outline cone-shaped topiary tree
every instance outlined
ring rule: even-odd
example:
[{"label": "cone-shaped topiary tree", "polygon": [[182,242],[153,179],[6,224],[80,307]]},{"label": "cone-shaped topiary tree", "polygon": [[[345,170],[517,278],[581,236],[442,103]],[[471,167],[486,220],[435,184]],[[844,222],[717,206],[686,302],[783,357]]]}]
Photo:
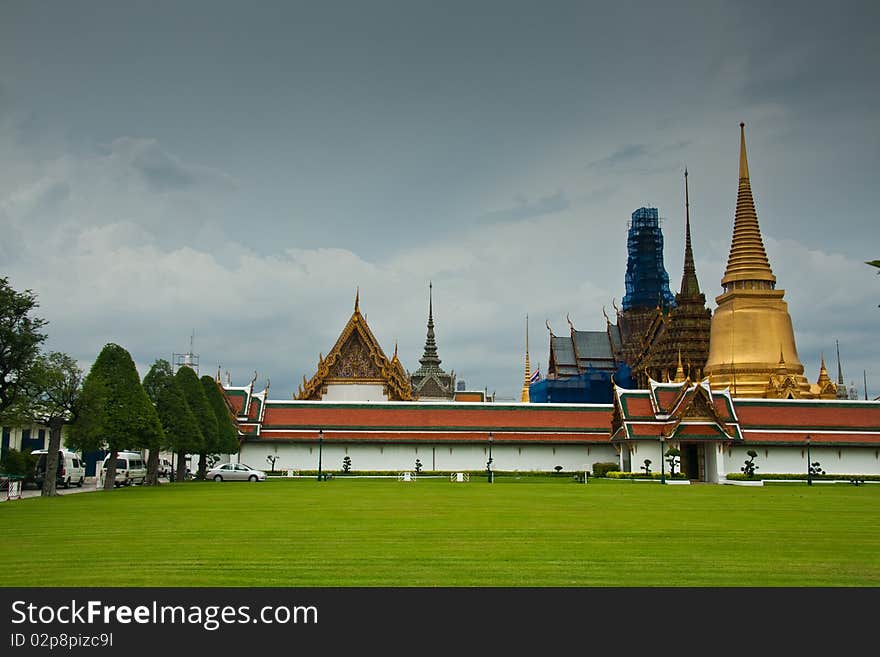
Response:
[{"label": "cone-shaped topiary tree", "polygon": [[158,399],[157,408],[165,433],[167,447],[178,456],[176,480],[182,482],[185,478],[186,465],[185,458],[187,453],[198,453],[203,443],[203,436],[197,420],[190,408],[185,395],[176,377],[169,377],[164,387],[160,390]]},{"label": "cone-shaped topiary tree", "polygon": [[163,434],[156,410],[145,392],[130,354],[121,346],[111,343],[104,346],[83,382],[82,403],[79,420],[72,425],[68,442],[69,446],[85,451],[105,449],[110,452],[104,486],[105,490],[112,490],[115,482],[116,458],[120,450],[142,448],[161,442]]},{"label": "cone-shaped topiary tree", "polygon": [[218,426],[218,438],[215,451],[221,454],[237,454],[240,446],[238,435],[238,430],[219,384],[211,376],[205,375],[200,378],[208,401],[216,417]]},{"label": "cone-shaped topiary tree", "polygon": [[202,385],[193,369],[188,366],[182,366],[174,376],[183,391],[184,395],[201,431],[202,437],[201,444],[195,452],[200,455],[198,470],[198,479],[204,479],[207,461],[207,454],[216,451],[218,440],[218,429],[216,416],[209,403]]}]

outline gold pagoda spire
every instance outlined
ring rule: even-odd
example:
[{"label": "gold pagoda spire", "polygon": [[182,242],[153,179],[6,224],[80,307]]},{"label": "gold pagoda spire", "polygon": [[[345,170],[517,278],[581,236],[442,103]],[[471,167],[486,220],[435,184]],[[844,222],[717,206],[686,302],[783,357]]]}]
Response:
[{"label": "gold pagoda spire", "polygon": [[683,382],[686,378],[682,362],[681,355],[681,351],[679,348],[678,355],[678,359],[677,368],[675,376],[674,382]]},{"label": "gold pagoda spire", "polygon": [[526,315],[526,331],[525,354],[525,363],[524,378],[521,396],[521,402],[528,403],[530,402],[529,386],[531,377],[529,356],[528,339],[528,315]]},{"label": "gold pagoda spire", "polygon": [[738,192],[736,205],[733,237],[725,274],[721,282],[725,292],[734,289],[775,289],[776,280],[769,263],[763,243],[750,185],[744,130],[744,123],[740,123],[741,133]]},{"label": "gold pagoda spire", "polygon": [[708,358],[704,370],[713,388],[731,387],[734,397],[792,396],[798,398],[813,398],[815,394],[803,373],[804,369],[798,357],[792,323],[784,297],[784,290],[778,288],[765,251],[751,190],[744,132],[744,123],[740,123],[739,179],[732,241],[726,270],[721,282],[723,292],[716,299],[717,307],[712,316]]}]

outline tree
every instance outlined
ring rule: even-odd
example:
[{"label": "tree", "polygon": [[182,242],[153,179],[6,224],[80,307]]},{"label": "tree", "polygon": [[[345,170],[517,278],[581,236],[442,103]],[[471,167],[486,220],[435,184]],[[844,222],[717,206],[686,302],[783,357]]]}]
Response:
[{"label": "tree", "polygon": [[[29,372],[39,354],[39,348],[47,336],[40,331],[47,321],[31,316],[31,312],[38,306],[35,294],[28,289],[21,293],[17,292],[9,285],[8,278],[2,277],[0,281],[0,417],[11,417],[7,414],[16,404],[21,402]],[[12,415],[12,419],[19,419]]]},{"label": "tree", "polygon": [[149,453],[147,463],[147,474],[144,485],[158,485],[159,469],[159,455],[161,450],[169,445],[169,441],[158,407],[159,398],[162,392],[173,380],[173,373],[170,363],[163,359],[157,359],[153,364],[144,379],[142,385],[147,396],[156,409],[160,422],[163,426],[163,432],[160,440],[149,446]]},{"label": "tree", "polygon": [[343,460],[343,472],[347,474],[350,472],[351,468],[351,460],[350,456],[346,455]]},{"label": "tree", "polygon": [[755,465],[754,460],[757,456],[757,452],[754,450],[748,450],[747,454],[750,458],[744,462],[744,466],[740,470],[750,479],[754,477],[755,471],[759,466]]},{"label": "tree", "polygon": [[200,378],[208,401],[214,413],[218,427],[218,438],[216,446],[216,451],[222,454],[234,454],[239,452],[240,445],[237,426],[218,382],[210,376],[206,375]]},{"label": "tree", "polygon": [[105,449],[110,452],[104,486],[107,491],[112,490],[115,482],[116,460],[119,451],[132,448],[140,448],[161,439],[162,429],[156,411],[143,388],[133,360],[127,350],[117,344],[109,343],[102,350],[93,364],[83,383],[80,413],[77,423],[72,424],[68,444],[83,451]]},{"label": "tree", "polygon": [[200,450],[203,443],[203,436],[197,420],[190,408],[185,395],[176,377],[171,375],[164,387],[160,389],[159,396],[156,408],[165,433],[167,447],[178,455],[176,481],[184,481],[186,477],[186,469],[185,458],[187,453],[196,453]]},{"label": "tree", "polygon": [[415,471],[417,475],[421,472],[422,468],[423,467],[421,462],[420,459],[416,458],[415,463]]},{"label": "tree", "polygon": [[157,359],[153,364],[143,381],[143,386],[147,395],[154,405],[158,403],[159,396],[162,390],[167,386],[169,381],[174,375],[171,364],[166,359]]},{"label": "tree", "polygon": [[80,414],[83,373],[73,358],[64,353],[53,352],[47,355],[40,355],[34,362],[26,384],[27,416],[31,421],[49,428],[49,441],[46,459],[46,475],[43,480],[42,496],[56,496],[56,475],[63,426],[74,424]]},{"label": "tree", "polygon": [[681,453],[679,449],[675,447],[670,447],[665,453],[667,463],[669,464],[670,470],[670,477],[674,477],[676,469],[679,463],[679,457]]},{"label": "tree", "polygon": [[639,468],[644,470],[646,475],[650,475],[651,474],[651,470],[650,466],[652,462],[651,459],[645,459],[644,461],[644,465]]},{"label": "tree", "polygon": [[200,444],[196,451],[200,455],[197,478],[204,479],[207,465],[207,453],[217,451],[218,433],[217,419],[205,394],[204,388],[194,370],[188,366],[182,366],[174,376],[179,383],[188,404],[200,428],[202,439]]},{"label": "tree", "polygon": [[271,472],[274,473],[275,464],[276,462],[280,457],[276,455],[272,454],[274,455],[269,455],[267,456],[267,460],[271,465]]}]

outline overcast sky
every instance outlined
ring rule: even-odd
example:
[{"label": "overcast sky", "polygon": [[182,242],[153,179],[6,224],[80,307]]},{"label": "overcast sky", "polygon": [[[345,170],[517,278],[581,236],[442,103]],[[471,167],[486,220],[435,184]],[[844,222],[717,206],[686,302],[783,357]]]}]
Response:
[{"label": "overcast sky", "polygon": [[819,7],[800,2],[526,2],[504,1],[384,2],[49,2],[1,0],[0,21],[0,271],[16,289],[32,288],[49,323],[49,348],[68,352],[88,367],[106,342],[128,348],[144,375],[153,360],[188,350],[192,332],[203,374],[229,369],[234,385],[271,380],[271,397],[288,399],[332,346],[352,311],[356,286],[369,324],[389,357],[397,341],[404,367],[416,370],[425,340],[428,283],[433,280],[436,333],[441,364],[469,385],[513,400],[522,385],[525,315],[529,314],[531,362],[546,371],[549,342],[545,323],[565,335],[567,313],[578,330],[604,328],[603,309],[624,296],[627,219],[640,206],[659,207],[665,241],[665,263],[674,292],[681,282],[684,221],[683,169],[688,166],[693,240],[698,278],[713,311],[729,249],[736,196],[740,120],[746,124],[751,183],[768,256],[793,318],[799,357],[815,382],[822,351],[836,380],[835,340],[839,340],[846,382],[880,395],[880,356],[877,345],[880,279],[863,261],[880,257],[877,180],[880,163],[880,48],[878,3],[844,2]]}]

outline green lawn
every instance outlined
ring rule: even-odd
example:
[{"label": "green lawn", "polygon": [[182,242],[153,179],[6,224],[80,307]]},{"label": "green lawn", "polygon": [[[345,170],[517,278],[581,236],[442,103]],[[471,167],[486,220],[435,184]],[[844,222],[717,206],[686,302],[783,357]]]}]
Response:
[{"label": "green lawn", "polygon": [[413,483],[338,478],[324,483],[308,480],[229,483],[196,482],[0,503],[0,533],[3,539],[2,586],[728,586],[880,586],[880,485],[781,485],[756,488],[710,485],[676,486],[595,480],[584,486],[567,479],[500,478],[491,486],[481,479],[462,484],[423,479]]}]

